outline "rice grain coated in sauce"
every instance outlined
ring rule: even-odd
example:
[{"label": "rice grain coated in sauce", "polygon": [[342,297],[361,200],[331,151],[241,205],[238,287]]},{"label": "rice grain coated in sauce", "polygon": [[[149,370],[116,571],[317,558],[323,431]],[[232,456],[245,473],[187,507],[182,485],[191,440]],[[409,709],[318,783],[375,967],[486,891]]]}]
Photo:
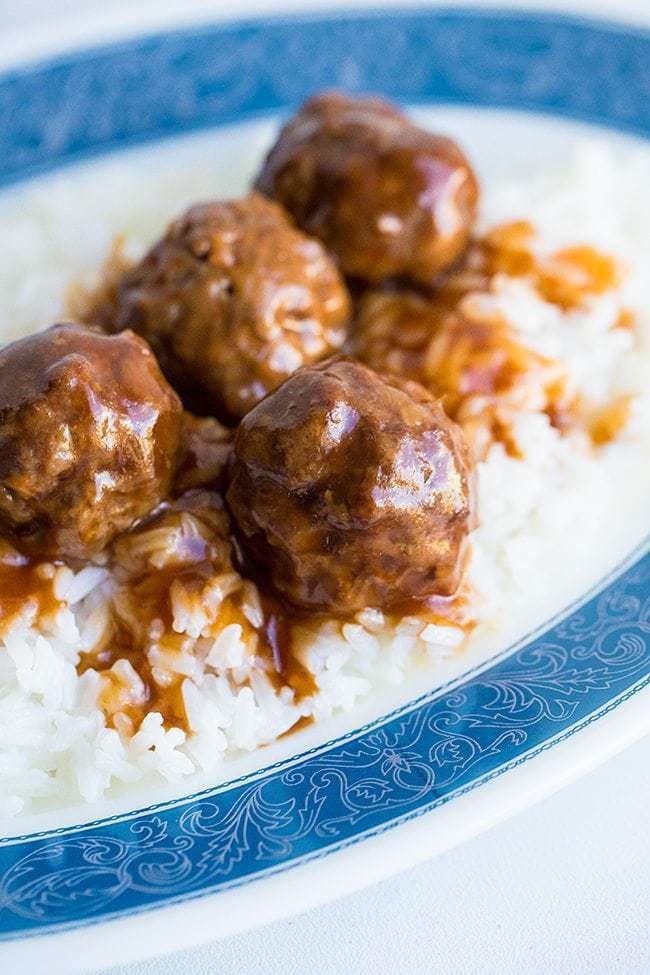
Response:
[{"label": "rice grain coated in sauce", "polygon": [[[554,426],[561,430],[582,426],[594,430],[594,444],[604,443],[605,419],[591,418],[585,404],[580,402],[561,363],[532,349],[493,306],[492,297],[500,275],[511,280],[526,279],[542,299],[566,314],[582,309],[587,301],[615,288],[620,282],[623,270],[612,257],[586,245],[565,248],[544,256],[535,252],[535,228],[528,221],[517,221],[492,228],[484,237],[475,237],[460,262],[431,290],[418,290],[393,283],[363,292],[358,300],[350,344],[351,353],[373,368],[418,381],[442,399],[446,410],[465,430],[479,456],[483,456],[493,442],[501,442],[511,457],[521,457],[512,430],[513,420],[522,408],[543,408]],[[615,416],[613,403],[608,415]]]},{"label": "rice grain coated in sauce", "polygon": [[[214,776],[224,757],[252,750],[341,710],[350,710],[375,688],[393,687],[422,667],[452,660],[485,624],[517,612],[537,588],[551,600],[579,545],[587,551],[595,518],[608,530],[629,499],[645,420],[643,398],[623,368],[643,360],[643,310],[624,286],[624,263],[572,236],[546,247],[533,222],[502,214],[486,233],[475,231],[471,168],[454,144],[415,127],[393,107],[375,100],[320,96],[302,110],[272,151],[259,183],[276,178],[285,150],[293,216],[322,241],[299,234],[277,207],[256,197],[197,206],[180,218],[137,266],[118,259],[82,317],[114,331],[119,291],[181,393],[201,393],[202,408],[232,422],[261,396],[271,394],[243,420],[237,439],[213,417],[174,413],[179,432],[169,450],[165,487],[138,498],[138,514],[92,554],[87,539],[74,557],[56,543],[27,554],[14,530],[0,553],[0,634],[5,692],[0,713],[0,813],[79,796],[92,800],[135,782],[174,781],[199,769]],[[342,272],[359,300],[352,349],[379,371],[399,374],[387,382],[355,363],[332,383],[332,363],[312,364],[340,347],[346,332],[347,298]],[[434,402],[437,396],[472,441],[478,469],[481,524],[472,532],[471,464],[457,428]],[[269,403],[292,399],[287,390],[299,391],[286,423]],[[40,293],[48,261],[35,259],[29,273]],[[65,502],[57,508],[79,525],[84,508]],[[234,463],[231,500],[236,526],[222,503]],[[189,203],[185,190],[164,198],[172,209]],[[564,212],[567,199],[551,192],[543,202]],[[588,179],[571,190],[584,208]],[[68,399],[51,397],[52,413],[64,411]],[[68,260],[65,226],[57,260]],[[332,170],[315,179],[321,154]],[[8,299],[14,329],[22,311]],[[515,215],[529,211],[523,188]],[[416,173],[420,197],[403,181]],[[124,229],[118,205],[111,233]],[[70,261],[68,280],[85,271]],[[451,222],[431,223],[431,209]],[[599,198],[614,192],[618,172]],[[312,380],[318,406],[309,410]],[[11,220],[4,248],[11,255]]]}]

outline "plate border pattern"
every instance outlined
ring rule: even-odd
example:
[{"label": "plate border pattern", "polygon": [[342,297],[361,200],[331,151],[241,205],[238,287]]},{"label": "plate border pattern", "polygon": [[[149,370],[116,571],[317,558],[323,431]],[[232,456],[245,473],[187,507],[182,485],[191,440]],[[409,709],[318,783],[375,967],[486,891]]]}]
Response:
[{"label": "plate border pattern", "polygon": [[[52,932],[142,911],[240,885],[325,855],[392,828],[476,788],[558,744],[619,706],[650,683],[650,556],[645,551],[541,631],[446,686],[342,738],[199,795],[91,823],[0,841],[0,941]],[[407,103],[449,102],[544,111],[650,136],[650,32],[569,17],[457,8],[261,20],[178,30],[122,42],[14,70],[0,77],[0,186],[90,155],[165,136],[288,109],[313,89],[337,85],[352,91],[378,90]]]}]

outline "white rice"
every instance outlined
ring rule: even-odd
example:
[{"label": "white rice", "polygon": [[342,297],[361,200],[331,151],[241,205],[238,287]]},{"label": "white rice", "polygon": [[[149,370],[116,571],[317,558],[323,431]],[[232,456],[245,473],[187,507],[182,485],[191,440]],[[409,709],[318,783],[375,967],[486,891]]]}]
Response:
[{"label": "white rice", "polygon": [[[565,314],[543,301],[525,281],[503,278],[490,300],[517,332],[522,343],[564,363],[575,389],[602,405],[623,391],[636,394],[631,418],[617,441],[595,453],[581,432],[561,436],[534,403],[520,412],[513,433],[526,458],[516,461],[497,443],[479,468],[479,527],[473,535],[470,582],[482,599],[480,611],[486,625],[502,640],[524,618],[543,617],[561,592],[566,599],[625,546],[623,525],[644,508],[650,482],[650,400],[646,378],[650,364],[650,214],[648,157],[640,153],[616,154],[596,144],[579,152],[571,168],[484,187],[483,228],[515,218],[531,219],[549,250],[568,243],[590,242],[622,258],[630,272],[620,289],[592,299],[587,309]],[[131,738],[109,727],[97,702],[100,678],[93,670],[77,676],[79,653],[94,647],[107,624],[106,600],[112,585],[105,569],[88,568],[76,574],[59,568],[54,586],[65,603],[46,630],[35,628],[28,612],[11,626],[0,645],[0,816],[96,800],[126,786],[176,780],[201,772],[212,774],[229,758],[276,739],[303,716],[323,720],[383,687],[400,683],[417,662],[431,665],[431,685],[436,681],[435,663],[458,653],[464,636],[459,629],[406,619],[393,629],[378,611],[366,611],[352,624],[325,624],[306,649],[304,661],[315,677],[318,693],[296,703],[288,687],[278,693],[258,668],[237,624],[228,625],[216,639],[205,636],[219,611],[219,592],[211,605],[190,606],[180,591],[173,601],[174,629],[191,637],[193,650],[172,655],[153,646],[151,659],[162,675],[169,671],[184,675],[183,696],[191,734],[163,727],[161,715],[151,712]],[[20,191],[0,203],[0,292],[6,295],[0,328],[3,340],[25,334],[56,317],[67,284],[100,262],[112,236],[124,229],[109,197],[120,190],[118,177],[103,183],[102,198],[87,175],[71,188],[61,181]],[[139,171],[141,191],[162,201],[158,226],[128,227],[136,251],[161,229],[169,215],[184,204],[192,173],[185,170],[177,185],[170,173],[153,179]],[[68,219],[71,207],[84,214],[97,213],[97,232],[85,221],[82,241]],[[637,333],[611,327],[623,307],[637,313]],[[139,676],[125,660],[117,668],[117,677],[137,695]]]}]

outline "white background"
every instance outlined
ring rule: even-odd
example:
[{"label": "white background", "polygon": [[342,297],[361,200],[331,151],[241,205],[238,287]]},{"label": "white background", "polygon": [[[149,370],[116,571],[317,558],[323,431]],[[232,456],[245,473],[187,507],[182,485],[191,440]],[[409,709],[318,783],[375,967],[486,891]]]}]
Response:
[{"label": "white background", "polygon": [[[646,739],[596,772],[547,801],[456,850],[365,891],[306,914],[227,941],[157,960],[111,971],[111,975],[255,975],[331,975],[335,973],[444,973],[448,975],[536,975],[540,973],[646,973],[650,971],[650,849],[647,837],[650,803],[650,739]],[[127,17],[139,1],[102,0],[0,0],[0,23],[5,30],[85,11],[90,25],[108,7],[123,8]],[[246,13],[246,4],[240,2],[229,13]],[[110,965],[109,942],[105,952]]]}]

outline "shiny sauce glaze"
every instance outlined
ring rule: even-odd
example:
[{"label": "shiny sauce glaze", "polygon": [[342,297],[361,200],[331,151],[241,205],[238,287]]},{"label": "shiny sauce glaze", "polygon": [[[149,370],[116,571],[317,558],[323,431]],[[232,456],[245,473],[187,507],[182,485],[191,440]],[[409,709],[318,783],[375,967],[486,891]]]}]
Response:
[{"label": "shiny sauce glaze", "polygon": [[62,603],[56,596],[54,586],[56,567],[51,563],[37,563],[20,553],[7,542],[0,540],[0,634],[5,632],[19,616],[26,616],[36,625],[46,626],[47,620],[61,607]]},{"label": "shiny sauce glaze", "polygon": [[[429,292],[392,286],[362,295],[351,351],[375,369],[415,379],[443,398],[446,412],[462,426],[481,457],[492,442],[500,442],[509,456],[521,458],[509,417],[528,388],[534,388],[552,425],[563,431],[583,425],[598,447],[617,434],[623,423],[624,407],[616,401],[597,422],[583,414],[581,400],[572,393],[561,365],[524,345],[504,317],[489,305],[496,275],[527,279],[542,298],[567,313],[584,307],[590,298],[618,287],[624,271],[615,259],[586,245],[565,248],[544,256],[535,251],[536,230],[528,221],[516,221],[496,227],[484,236],[474,239],[461,261]],[[623,308],[613,326],[633,330],[636,321],[631,311]]]},{"label": "shiny sauce glaze", "polygon": [[[185,419],[186,456],[177,478],[180,497],[164,505],[141,526],[118,539],[108,562],[118,580],[104,634],[92,652],[83,654],[78,669],[81,674],[93,668],[100,676],[99,702],[109,724],[125,735],[135,732],[148,712],[159,711],[166,726],[190,729],[183,698],[184,676],[163,663],[189,651],[195,640],[174,630],[174,599],[179,590],[190,605],[208,602],[217,577],[224,578],[232,588],[222,599],[204,638],[211,643],[232,623],[239,625],[245,643],[254,647],[255,660],[277,689],[291,687],[298,701],[316,693],[315,679],[301,661],[301,650],[326,617],[298,611],[271,592],[259,573],[233,556],[226,517],[218,496],[199,491],[204,482],[218,483],[227,464],[229,433],[211,420]],[[563,381],[543,358],[515,341],[502,320],[456,313],[461,302],[474,291],[489,290],[490,279],[498,273],[529,278],[542,297],[568,312],[619,283],[621,270],[615,261],[587,246],[568,248],[542,258],[534,253],[534,228],[524,221],[502,226],[471,246],[462,264],[442,281],[435,297],[435,314],[439,316],[441,340],[430,348],[431,323],[413,316],[401,336],[401,371],[420,379],[426,347],[428,377],[432,372],[450,413],[471,428],[472,418],[468,405],[476,396],[494,404],[500,395],[517,386],[532,368],[550,368],[546,390],[548,416],[560,430],[574,423],[574,404],[567,399]],[[0,633],[21,614],[43,628],[64,603],[55,594],[56,564],[37,562],[0,540]],[[409,615],[432,625],[460,627],[466,636],[472,628],[469,593],[462,591],[457,595],[395,605],[383,618],[393,626]],[[589,429],[594,445],[601,446],[616,438],[630,415],[631,397],[622,395],[590,417]],[[168,557],[151,561],[141,557],[142,535],[166,528],[175,533]],[[513,456],[520,456],[511,430],[497,410],[490,411],[490,434]],[[634,314],[623,309],[615,327],[633,329]],[[306,726],[312,719],[302,717],[290,731]],[[192,530],[183,530],[183,518],[194,519]],[[352,619],[340,618],[340,626]]]},{"label": "shiny sauce glaze", "polygon": [[477,626],[477,621],[472,614],[471,603],[471,594],[465,587],[454,598],[434,597],[423,602],[407,601],[392,608],[390,612],[385,614],[385,619],[391,626],[396,627],[406,619],[411,619],[416,621],[424,627],[429,625],[445,628],[451,627],[462,631],[463,637],[462,641],[459,645],[459,650],[463,647],[467,639]]},{"label": "shiny sauce glaze", "polygon": [[[174,632],[170,592],[175,583],[181,584],[187,593],[200,593],[214,569],[206,563],[197,563],[189,567],[180,566],[173,569],[157,569],[130,580],[120,588],[111,606],[109,625],[101,641],[91,652],[83,654],[78,669],[80,674],[91,668],[102,674],[98,704],[105,712],[109,724],[121,732],[131,734],[136,730],[147,713],[153,710],[161,713],[165,725],[187,728],[187,717],[183,701],[182,684],[185,676],[153,666],[146,651],[155,633],[155,643],[161,652],[173,656],[181,654],[188,638]],[[127,608],[138,610],[137,626],[133,614],[122,615]]]},{"label": "shiny sauce glaze", "polygon": [[[217,495],[191,491],[163,509],[145,525],[122,537],[113,551],[112,568],[119,581],[111,600],[110,619],[100,642],[90,653],[84,654],[78,669],[82,673],[92,668],[101,675],[99,701],[109,724],[125,735],[134,733],[147,713],[155,711],[162,715],[164,724],[190,730],[183,697],[185,674],[174,671],[173,660],[194,653],[195,638],[174,630],[175,599],[200,612],[208,605],[218,606],[203,629],[205,653],[227,626],[238,624],[244,644],[253,649],[256,667],[265,672],[276,689],[291,687],[296,701],[316,693],[315,679],[300,660],[300,650],[306,635],[304,621],[296,619],[292,610],[270,594],[260,594],[255,586],[237,573],[231,563],[226,518]],[[158,545],[167,546],[171,558],[154,551]],[[220,600],[217,591],[228,593]],[[146,560],[153,555],[158,564]]]},{"label": "shiny sauce glaze", "polygon": [[258,650],[270,666],[266,669],[277,691],[283,686],[289,686],[294,690],[296,701],[311,696],[318,690],[313,674],[301,662],[299,658],[300,647],[307,641],[311,629],[316,627],[315,621],[310,622],[297,620],[295,611],[281,600],[267,593],[261,597],[263,622],[258,632],[260,639]]},{"label": "shiny sauce glaze", "polygon": [[[157,664],[151,652],[152,645],[166,656],[181,655],[190,648],[194,640],[174,631],[173,591],[180,586],[186,595],[200,603],[224,567],[223,560],[208,542],[194,536],[181,554],[181,561],[164,568],[149,567],[124,581],[113,598],[109,626],[99,645],[90,653],[84,654],[78,669],[82,673],[91,668],[101,675],[99,703],[106,715],[108,724],[127,736],[134,733],[147,713],[155,711],[162,715],[165,726],[190,730],[181,690],[185,676]],[[302,662],[302,650],[329,617],[300,611],[274,594],[254,567],[236,560],[240,583],[222,601],[209,629],[208,642],[214,641],[231,624],[239,625],[243,641],[253,648],[257,668],[265,672],[275,689],[292,688],[296,702],[314,695],[318,689],[313,675]],[[474,624],[469,617],[469,595],[465,590],[455,598],[436,597],[424,602],[413,601],[395,607],[383,618],[395,626],[405,616],[417,617],[418,621],[461,628],[467,637]],[[311,722],[311,717],[300,718],[289,731],[298,730]],[[353,620],[352,616],[336,620],[340,626]]]}]

